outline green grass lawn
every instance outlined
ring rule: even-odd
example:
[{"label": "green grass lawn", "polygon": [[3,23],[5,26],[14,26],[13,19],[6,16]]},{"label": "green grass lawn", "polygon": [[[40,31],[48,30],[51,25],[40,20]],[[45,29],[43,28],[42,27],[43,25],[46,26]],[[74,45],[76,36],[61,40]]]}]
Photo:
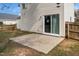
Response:
[{"label": "green grass lawn", "polygon": [[53,49],[47,54],[45,54],[41,52],[39,52],[31,48],[27,47],[26,47],[15,42],[9,40],[9,38],[23,35],[28,34],[33,34],[30,32],[17,30],[16,32],[5,32],[1,31],[0,34],[0,55],[2,55],[6,56],[6,55],[10,56],[10,55],[14,56],[17,55],[15,56],[24,55],[33,55],[31,56],[35,55],[34,56],[40,55],[39,56],[43,55],[42,56],[46,55],[44,56],[75,56],[75,55],[79,56],[79,41],[77,40],[70,39],[66,39],[62,42],[56,47]]}]

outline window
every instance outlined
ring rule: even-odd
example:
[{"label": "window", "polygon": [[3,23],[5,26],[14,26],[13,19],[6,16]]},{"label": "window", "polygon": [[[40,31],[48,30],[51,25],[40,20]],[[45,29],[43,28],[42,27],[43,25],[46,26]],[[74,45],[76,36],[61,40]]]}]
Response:
[{"label": "window", "polygon": [[22,5],[22,9],[25,9],[26,8],[24,2]]}]

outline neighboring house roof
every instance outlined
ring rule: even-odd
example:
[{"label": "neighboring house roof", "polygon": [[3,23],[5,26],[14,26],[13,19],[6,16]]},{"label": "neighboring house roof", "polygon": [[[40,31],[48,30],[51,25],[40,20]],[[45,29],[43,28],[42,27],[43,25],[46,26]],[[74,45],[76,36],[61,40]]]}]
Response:
[{"label": "neighboring house roof", "polygon": [[0,13],[0,21],[10,21],[17,20],[21,17],[20,16],[9,14],[4,13]]}]

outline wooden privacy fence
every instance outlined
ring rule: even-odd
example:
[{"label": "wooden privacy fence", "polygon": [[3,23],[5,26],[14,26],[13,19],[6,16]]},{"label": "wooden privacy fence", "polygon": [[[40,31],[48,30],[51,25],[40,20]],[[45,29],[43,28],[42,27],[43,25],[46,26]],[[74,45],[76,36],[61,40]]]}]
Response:
[{"label": "wooden privacy fence", "polygon": [[12,32],[16,30],[16,25],[2,25],[4,26],[0,26],[0,31]]},{"label": "wooden privacy fence", "polygon": [[66,32],[65,30],[66,34],[66,38],[70,38],[79,40],[79,24],[77,20],[74,22],[66,22]]}]

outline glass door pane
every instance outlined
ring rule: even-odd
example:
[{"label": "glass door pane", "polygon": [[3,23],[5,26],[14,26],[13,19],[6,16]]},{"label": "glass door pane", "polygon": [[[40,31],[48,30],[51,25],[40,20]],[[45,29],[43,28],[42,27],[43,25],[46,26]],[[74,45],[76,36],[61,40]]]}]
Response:
[{"label": "glass door pane", "polygon": [[52,26],[51,24],[52,28],[52,33],[55,34],[59,34],[59,14],[55,14],[54,16],[53,14],[51,20],[52,18]]},{"label": "glass door pane", "polygon": [[47,33],[51,33],[51,21],[50,14],[49,16],[45,16],[45,32]]}]

